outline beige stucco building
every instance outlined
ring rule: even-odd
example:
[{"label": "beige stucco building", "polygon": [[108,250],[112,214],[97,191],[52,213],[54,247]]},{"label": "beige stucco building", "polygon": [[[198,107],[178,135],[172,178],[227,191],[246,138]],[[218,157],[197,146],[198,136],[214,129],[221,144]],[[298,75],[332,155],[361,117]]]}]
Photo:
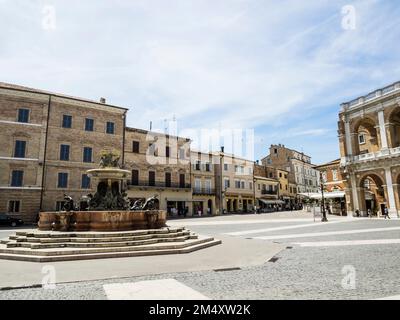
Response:
[{"label": "beige stucco building", "polygon": [[349,214],[354,214],[357,210],[364,216],[368,211],[380,215],[386,206],[391,215],[398,215],[400,211],[399,189],[400,183],[400,81],[384,88],[379,89],[351,101],[342,104],[339,116],[338,129],[343,179],[346,180],[346,190],[347,210]]},{"label": "beige stucco building", "polygon": [[218,158],[212,153],[206,153],[194,151],[191,151],[191,176],[193,213],[195,215],[217,215],[216,198],[215,175],[215,168],[214,164],[216,163]]},{"label": "beige stucco building", "polygon": [[254,210],[254,185],[253,176],[254,162],[252,161],[236,157],[230,154],[222,152],[216,152],[215,156],[217,160],[215,160],[216,182],[215,182],[217,191],[216,194],[216,201],[218,209],[223,208],[223,212],[250,212]]},{"label": "beige stucco building", "polygon": [[126,128],[125,137],[125,169],[131,170],[131,176],[128,185],[128,197],[133,201],[140,199],[145,199],[156,195],[159,201],[159,208],[163,210],[167,210],[169,216],[191,216],[193,212],[190,168],[190,139],[134,128]]}]

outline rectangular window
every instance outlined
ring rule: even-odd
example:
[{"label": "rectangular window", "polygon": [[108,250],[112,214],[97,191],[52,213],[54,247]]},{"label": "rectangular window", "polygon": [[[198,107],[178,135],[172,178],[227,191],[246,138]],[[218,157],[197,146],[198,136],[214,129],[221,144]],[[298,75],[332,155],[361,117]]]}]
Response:
[{"label": "rectangular window", "polygon": [[26,141],[16,140],[15,144],[14,157],[17,158],[25,158],[26,146]]},{"label": "rectangular window", "polygon": [[253,188],[253,183],[251,182],[249,182],[249,189],[252,190]]},{"label": "rectangular window", "polygon": [[230,180],[228,179],[224,179],[224,183],[225,189],[230,188]]},{"label": "rectangular window", "polygon": [[20,201],[18,200],[11,200],[10,202],[9,200],[8,212],[11,213],[19,213],[20,211]]},{"label": "rectangular window", "polygon": [[92,148],[90,147],[84,147],[83,158],[83,162],[90,163],[92,162]]},{"label": "rectangular window", "polygon": [[210,163],[206,163],[205,166],[205,170],[209,172],[210,172]]},{"label": "rectangular window", "polygon": [[199,192],[200,190],[201,192],[201,179],[197,179],[199,178],[195,179],[195,190]]},{"label": "rectangular window", "polygon": [[206,179],[205,182],[205,189],[207,193],[211,193],[211,186],[212,184],[210,179]]},{"label": "rectangular window", "polygon": [[57,201],[56,204],[56,211],[61,211],[63,208],[65,204],[65,201]]},{"label": "rectangular window", "polygon": [[180,148],[179,151],[180,160],[181,159],[185,159],[185,149],[184,148]]},{"label": "rectangular window", "polygon": [[24,172],[21,170],[13,170],[12,173],[11,186],[16,187],[22,187],[23,185],[23,178]]},{"label": "rectangular window", "polygon": [[132,144],[132,152],[135,153],[139,153],[139,141],[133,141]]},{"label": "rectangular window", "polygon": [[359,144],[365,144],[365,134],[361,134],[358,136],[359,140]]},{"label": "rectangular window", "polygon": [[333,180],[336,181],[338,180],[337,174],[337,170],[332,170]]},{"label": "rectangular window", "polygon": [[107,122],[106,127],[106,133],[109,134],[114,134],[115,130],[115,126],[114,122]]},{"label": "rectangular window", "polygon": [[59,174],[58,172],[58,182],[57,187],[60,188],[67,188],[68,186],[68,173],[64,173],[60,172]]},{"label": "rectangular window", "polygon": [[165,174],[165,186],[167,187],[171,187],[171,173],[167,172]]},{"label": "rectangular window", "polygon": [[90,178],[87,174],[83,174],[82,177],[82,181],[81,185],[82,189],[90,189],[90,182],[91,182]]},{"label": "rectangular window", "polygon": [[199,160],[197,160],[195,166],[195,170],[200,170],[200,166],[201,164]]},{"label": "rectangular window", "polygon": [[185,174],[180,174],[179,177],[179,184],[180,188],[184,188],[185,186]]},{"label": "rectangular window", "polygon": [[227,171],[228,171],[228,164],[225,163],[224,166],[224,170]]},{"label": "rectangular window", "polygon": [[155,172],[153,171],[149,171],[149,186],[155,186]]},{"label": "rectangular window", "polygon": [[24,123],[28,123],[29,121],[29,114],[30,110],[28,109],[24,109],[22,108],[18,110],[18,122]]},{"label": "rectangular window", "polygon": [[70,147],[69,145],[61,145],[60,148],[60,160],[63,161],[69,161]]},{"label": "rectangular window", "polygon": [[139,170],[134,170],[136,169],[132,170],[132,175],[131,184],[134,185],[139,185]]},{"label": "rectangular window", "polygon": [[170,155],[170,147],[168,146],[167,145],[165,151],[166,157],[168,157],[169,159]]},{"label": "rectangular window", "polygon": [[240,181],[239,180],[235,180],[235,188],[240,189]]},{"label": "rectangular window", "polygon": [[155,144],[153,143],[149,143],[148,154],[152,156],[156,156],[156,152],[154,151],[156,151]]},{"label": "rectangular window", "polygon": [[86,118],[85,121],[85,131],[94,131],[94,120],[92,119]]},{"label": "rectangular window", "polygon": [[65,128],[72,128],[72,116],[68,115],[63,115],[62,127]]},{"label": "rectangular window", "polygon": [[245,181],[241,181],[241,188],[244,189],[245,189]]}]

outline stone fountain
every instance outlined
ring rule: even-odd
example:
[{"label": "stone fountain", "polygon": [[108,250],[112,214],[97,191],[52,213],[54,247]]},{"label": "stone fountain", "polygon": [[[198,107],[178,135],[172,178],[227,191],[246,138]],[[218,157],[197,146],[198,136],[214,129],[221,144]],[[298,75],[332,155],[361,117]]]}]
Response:
[{"label": "stone fountain", "polygon": [[119,156],[115,153],[102,153],[102,155],[99,168],[88,170],[87,174],[97,182],[97,190],[94,195],[90,194],[85,197],[87,204],[87,210],[81,211],[76,208],[72,198],[65,194],[65,204],[62,211],[58,212],[40,212],[38,226],[40,230],[69,231],[121,231],[147,229],[156,229],[165,227],[166,219],[166,212],[163,210],[158,210],[156,197],[150,198],[144,203],[137,202],[131,207],[124,189],[125,184],[130,172],[119,167]]},{"label": "stone fountain", "polygon": [[98,186],[94,195],[90,194],[84,197],[87,205],[86,211],[76,207],[73,198],[65,194],[65,204],[60,212],[40,212],[39,217],[38,230],[27,230],[19,231],[5,239],[0,239],[0,259],[4,259],[37,262],[50,262],[89,259],[116,258],[166,254],[173,254],[188,253],[220,244],[220,240],[207,236],[200,236],[183,227],[167,227],[166,222],[166,211],[158,209],[158,202],[156,197],[148,198],[144,203],[138,200],[131,207],[125,192],[125,182],[130,172],[119,167],[119,155],[115,153],[103,153],[99,168],[86,171]]}]

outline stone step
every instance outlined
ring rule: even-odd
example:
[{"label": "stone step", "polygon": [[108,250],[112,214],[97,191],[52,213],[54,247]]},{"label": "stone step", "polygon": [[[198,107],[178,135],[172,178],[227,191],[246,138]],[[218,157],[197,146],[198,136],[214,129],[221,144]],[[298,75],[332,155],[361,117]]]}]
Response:
[{"label": "stone step", "polygon": [[15,236],[21,236],[39,238],[71,238],[80,237],[91,238],[114,237],[133,236],[153,234],[167,234],[173,232],[180,232],[186,229],[182,227],[173,228],[165,227],[166,228],[158,229],[139,230],[129,231],[107,232],[90,231],[86,232],[74,232],[46,231],[36,231],[32,232],[28,231],[17,231]]},{"label": "stone step", "polygon": [[59,243],[27,243],[29,242],[15,243],[17,242],[7,244],[7,248],[13,248],[17,247],[35,249],[63,248],[100,248],[123,247],[145,245],[167,242],[179,242],[190,239],[195,239],[198,237],[195,235],[185,234],[187,235],[181,235],[179,236],[162,238],[160,237],[143,240],[130,241],[118,242],[95,242],[77,243],[73,242]]},{"label": "stone step", "polygon": [[10,242],[10,240],[6,238],[4,239],[0,239],[0,244],[6,244]]},{"label": "stone step", "polygon": [[128,251],[152,250],[167,249],[171,249],[182,248],[190,245],[195,242],[202,243],[206,238],[199,238],[185,241],[172,243],[168,242],[152,244],[123,247],[116,247],[94,248],[84,248],[76,249],[67,247],[63,248],[35,249],[35,250],[24,248],[5,248],[3,244],[0,247],[0,253],[18,254],[29,255],[47,256],[64,255],[75,255],[97,253],[121,252]]},{"label": "stone step", "polygon": [[173,238],[179,236],[190,235],[190,230],[183,230],[185,231],[167,233],[165,234],[152,234],[132,236],[115,237],[111,237],[105,238],[106,237],[94,238],[80,237],[73,238],[69,237],[63,238],[46,238],[28,237],[20,236],[15,239],[16,242],[40,243],[44,244],[51,243],[66,243],[70,242],[77,243],[108,242],[122,242],[129,241],[144,240],[158,238]]},{"label": "stone step", "polygon": [[217,240],[213,238],[204,238],[191,241],[186,241],[183,246],[176,246],[173,248],[161,248],[152,250],[132,251],[110,252],[106,252],[83,254],[76,254],[62,255],[48,256],[40,255],[22,254],[21,252],[13,254],[13,253],[4,252],[0,251],[0,259],[15,260],[20,261],[43,262],[69,261],[74,260],[98,259],[111,258],[131,257],[140,256],[145,256],[169,254],[181,254],[188,253],[216,245],[221,244],[221,240]]}]

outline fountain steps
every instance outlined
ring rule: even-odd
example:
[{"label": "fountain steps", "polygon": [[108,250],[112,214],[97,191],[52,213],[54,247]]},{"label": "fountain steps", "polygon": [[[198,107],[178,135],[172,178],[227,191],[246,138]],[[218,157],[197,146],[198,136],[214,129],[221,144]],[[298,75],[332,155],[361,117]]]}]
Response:
[{"label": "fountain steps", "polygon": [[23,242],[21,243],[11,242],[7,244],[7,248],[15,248],[17,247],[35,249],[63,248],[92,248],[115,247],[125,247],[143,245],[153,244],[167,242],[179,242],[184,241],[190,239],[196,239],[198,235],[192,235],[188,234],[190,235],[179,236],[172,238],[160,238],[150,239],[135,241],[113,242],[101,242],[79,243],[72,242],[54,243],[35,243]]},{"label": "fountain steps", "polygon": [[21,244],[27,242],[33,244],[52,244],[75,243],[80,243],[84,244],[93,243],[99,243],[122,242],[141,241],[153,239],[163,239],[174,238],[182,236],[188,236],[191,234],[189,230],[183,231],[166,234],[159,234],[134,236],[112,237],[86,238],[82,237],[45,238],[40,238],[28,236],[10,236],[8,242],[12,241],[14,243]]},{"label": "fountain steps", "polygon": [[34,250],[29,250],[17,248],[12,249],[10,248],[2,249],[0,244],[0,259],[1,259],[36,262],[52,262],[78,260],[116,258],[128,257],[145,256],[172,254],[183,254],[188,253],[216,245],[221,244],[221,241],[208,237],[200,237],[197,239],[190,239],[182,242],[168,243],[161,243],[130,247],[123,247],[95,249],[68,250],[64,248],[60,248],[57,250],[42,249]]},{"label": "fountain steps", "polygon": [[119,237],[126,236],[152,235],[159,234],[168,234],[185,230],[185,227],[172,228],[164,227],[166,228],[156,229],[139,230],[129,231],[117,231],[101,232],[97,231],[77,232],[44,231],[34,231],[30,232],[24,231],[17,231],[15,236],[9,236],[12,237],[22,236],[40,238],[74,238],[78,237],[85,238]]},{"label": "fountain steps", "polygon": [[199,236],[184,228],[163,228],[163,229],[111,232],[79,232],[35,231],[31,232],[21,231],[15,235],[1,241],[0,248],[0,259],[40,262],[61,261],[106,258],[126,257],[169,254],[187,253],[221,243],[222,242],[211,237]]}]

